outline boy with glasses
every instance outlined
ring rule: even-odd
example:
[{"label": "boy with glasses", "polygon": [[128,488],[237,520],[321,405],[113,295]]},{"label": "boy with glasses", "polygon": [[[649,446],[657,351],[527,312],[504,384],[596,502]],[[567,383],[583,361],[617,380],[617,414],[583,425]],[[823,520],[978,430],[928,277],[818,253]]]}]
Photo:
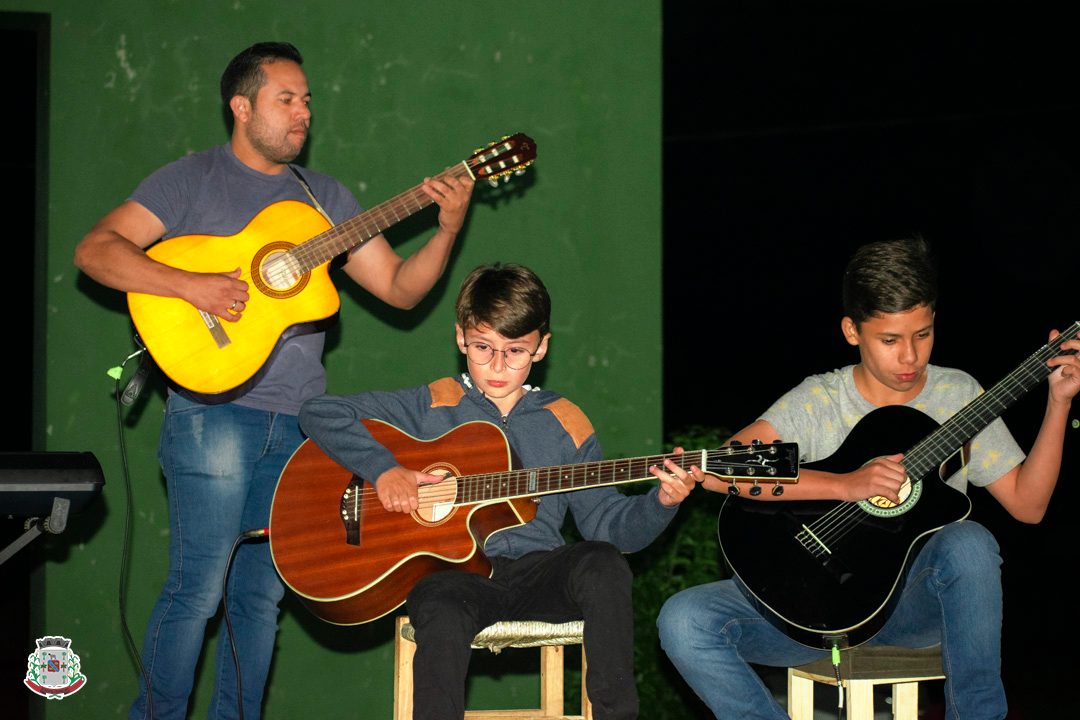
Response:
[{"label": "boy with glasses", "polygon": [[[532,521],[491,534],[482,548],[492,565],[491,577],[456,571],[437,572],[419,580],[408,596],[407,607],[418,645],[414,665],[414,719],[421,720],[462,718],[464,713],[465,683],[472,638],[486,626],[505,619],[554,622],[584,619],[584,647],[590,663],[586,681],[596,720],[636,719],[639,707],[634,679],[631,573],[622,554],[646,548],[665,528],[702,473],[695,466],[690,474],[671,463],[651,471],[661,482],[646,494],[628,496],[609,486],[544,495]],[[360,477],[373,480],[379,499],[388,511],[412,512],[418,508],[418,485],[438,482],[443,478],[400,466],[390,451],[376,442],[359,421],[380,419],[419,439],[434,439],[469,421],[488,421],[501,428],[522,468],[598,462],[603,454],[590,422],[578,407],[560,395],[524,384],[534,363],[541,361],[548,352],[550,300],[542,281],[527,267],[498,264],[476,268],[464,281],[456,303],[456,342],[467,361],[468,373],[411,389],[314,398],[301,410],[301,427],[331,458]],[[569,510],[584,541],[566,545],[561,530]]]}]

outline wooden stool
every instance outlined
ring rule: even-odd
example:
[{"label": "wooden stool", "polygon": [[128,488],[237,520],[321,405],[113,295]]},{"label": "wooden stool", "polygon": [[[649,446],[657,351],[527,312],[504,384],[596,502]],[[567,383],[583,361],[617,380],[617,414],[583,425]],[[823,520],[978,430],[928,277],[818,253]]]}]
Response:
[{"label": "wooden stool", "polygon": [[[490,720],[593,720],[592,707],[585,690],[586,658],[582,648],[582,698],[580,715],[564,715],[563,651],[565,645],[582,644],[583,621],[576,621],[555,624],[531,621],[502,621],[489,626],[476,635],[472,643],[474,649],[485,648],[496,654],[506,647],[540,647],[540,707],[536,709],[465,711],[465,718],[482,718]],[[399,616],[396,621],[395,643],[394,720],[413,720],[413,659],[416,650],[414,631],[406,616]]]},{"label": "wooden stool", "polygon": [[[892,712],[895,720],[916,720],[918,712],[918,681],[943,679],[940,645],[921,649],[912,649],[890,646],[861,645],[841,652],[840,677],[846,691],[847,720],[873,720],[873,690],[875,685],[892,684]],[[835,688],[836,672],[830,659],[826,657],[804,665],[788,669],[788,712],[793,720],[812,720],[814,713],[814,682],[828,684]]]}]

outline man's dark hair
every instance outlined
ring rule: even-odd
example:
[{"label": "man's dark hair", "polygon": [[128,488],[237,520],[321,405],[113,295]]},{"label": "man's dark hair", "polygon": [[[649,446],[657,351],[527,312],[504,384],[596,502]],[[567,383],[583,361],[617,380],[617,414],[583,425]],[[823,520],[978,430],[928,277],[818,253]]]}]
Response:
[{"label": "man's dark hair", "polygon": [[457,322],[463,330],[485,324],[507,338],[518,338],[538,330],[542,336],[549,332],[551,303],[547,290],[540,278],[530,269],[521,265],[496,263],[491,265],[477,267],[463,281],[456,303]]},{"label": "man's dark hair", "polygon": [[918,235],[910,238],[871,243],[858,248],[848,263],[843,276],[843,308],[845,316],[850,318],[858,325],[863,321],[872,317],[906,311],[925,305],[935,309],[938,294],[936,262],[928,242]]},{"label": "man's dark hair", "polygon": [[220,90],[223,103],[227,109],[232,98],[237,95],[245,96],[254,105],[259,90],[267,80],[261,66],[265,63],[280,60],[287,60],[302,65],[303,59],[296,47],[287,42],[259,42],[242,51],[231,60],[221,77]]}]

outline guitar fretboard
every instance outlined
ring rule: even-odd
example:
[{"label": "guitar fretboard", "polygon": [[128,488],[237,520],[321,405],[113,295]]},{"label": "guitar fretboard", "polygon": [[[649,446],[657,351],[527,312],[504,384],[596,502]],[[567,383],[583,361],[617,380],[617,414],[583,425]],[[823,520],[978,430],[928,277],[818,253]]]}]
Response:
[{"label": "guitar fretboard", "polygon": [[[421,183],[313,237],[289,250],[287,254],[295,260],[299,273],[305,273],[339,255],[364,243],[400,221],[431,205],[434,201],[422,189]],[[436,175],[436,179],[465,176],[471,173],[466,161],[453,166]]]},{"label": "guitar fretboard", "polygon": [[458,477],[455,503],[459,505],[544,494],[656,479],[649,471],[654,466],[663,468],[668,460],[687,472],[694,464],[707,473],[727,478],[768,482],[795,482],[797,475],[797,445],[793,443],[774,443],[730,446],[709,450],[654,455],[577,464],[525,469]]},{"label": "guitar fretboard", "polygon": [[658,455],[581,464],[527,469],[497,473],[473,475],[458,478],[457,504],[467,504],[498,499],[536,495],[590,487],[623,483],[654,478],[648,471],[653,466],[663,467],[664,460],[668,459],[687,471],[692,464],[702,465],[702,455],[698,453]]},{"label": "guitar fretboard", "polygon": [[[1061,346],[1063,342],[1077,336],[1080,331],[1080,320],[1030,356],[1011,373],[962,409],[940,427],[917,444],[905,455],[904,464],[911,478],[920,478],[939,466],[958,449],[997,418],[1031,389],[1047,378],[1052,370],[1045,362],[1062,353]],[[1067,350],[1063,354],[1075,354],[1075,351]]]}]

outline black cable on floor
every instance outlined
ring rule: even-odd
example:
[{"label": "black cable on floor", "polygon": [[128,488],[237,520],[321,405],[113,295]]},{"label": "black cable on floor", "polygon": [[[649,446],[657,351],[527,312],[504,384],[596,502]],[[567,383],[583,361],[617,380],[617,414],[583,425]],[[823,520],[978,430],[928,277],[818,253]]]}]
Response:
[{"label": "black cable on floor", "polygon": [[153,720],[154,714],[151,686],[139,652],[135,644],[126,620],[126,591],[128,576],[133,514],[133,496],[125,441],[122,405],[130,405],[141,388],[141,383],[145,381],[149,359],[144,357],[137,373],[139,385],[133,392],[134,379],[122,394],[120,388],[120,378],[125,364],[134,358],[147,352],[144,348],[127,357],[120,366],[110,370],[109,375],[115,379],[115,390],[119,444],[124,483],[126,494],[124,532],[122,546],[121,568],[118,592],[121,628],[130,653],[135,662],[144,686],[149,720]]},{"label": "black cable on floor", "polygon": [[228,557],[222,580],[222,598],[223,612],[226,623],[228,636],[236,674],[238,716],[239,720],[243,720],[244,716],[243,707],[241,668],[229,611],[228,596],[228,579],[232,563],[240,544],[248,540],[263,538],[269,533],[267,528],[246,531],[236,538]]}]

